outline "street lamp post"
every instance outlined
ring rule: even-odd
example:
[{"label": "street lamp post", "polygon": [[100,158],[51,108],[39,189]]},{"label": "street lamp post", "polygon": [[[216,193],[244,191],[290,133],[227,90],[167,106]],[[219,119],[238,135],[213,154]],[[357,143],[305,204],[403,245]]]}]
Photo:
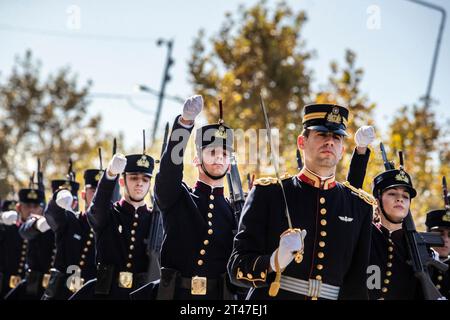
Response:
[{"label": "street lamp post", "polygon": [[[158,46],[167,45],[167,55],[165,67],[161,87],[158,97],[158,104],[151,137],[151,145],[155,140],[158,126],[163,102],[165,95],[165,90],[167,82],[171,80],[171,78],[169,74],[169,70],[171,66],[175,63],[174,59],[172,57],[172,50],[174,41],[172,40],[158,39],[157,44]],[[140,86],[141,91],[144,86]]]},{"label": "street lamp post", "polygon": [[425,108],[429,107],[431,100],[431,94],[435,73],[438,57],[440,47],[444,28],[446,19],[446,13],[445,9],[439,6],[419,0],[406,0],[438,11],[442,14],[438,36],[435,47],[432,64],[426,93],[425,98]]}]

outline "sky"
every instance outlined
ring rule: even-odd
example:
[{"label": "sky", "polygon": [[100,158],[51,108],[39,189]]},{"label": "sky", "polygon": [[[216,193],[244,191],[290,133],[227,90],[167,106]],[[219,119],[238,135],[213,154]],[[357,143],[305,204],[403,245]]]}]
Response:
[{"label": "sky", "polygon": [[[159,38],[174,40],[173,55],[176,62],[170,72],[172,80],[167,84],[166,93],[184,98],[195,93],[189,79],[187,63],[190,57],[193,40],[200,29],[205,29],[207,38],[217,33],[224,19],[225,12],[237,12],[239,4],[252,5],[258,1],[229,0],[225,1],[207,0],[126,1],[0,0],[0,82],[4,82],[11,70],[16,55],[23,55],[27,49],[31,49],[35,57],[41,60],[44,76],[68,65],[77,74],[81,85],[89,79],[93,81],[90,115],[100,113],[103,118],[102,129],[116,135],[120,132],[124,133],[123,145],[140,146],[142,129],[151,129],[158,100],[151,94],[134,90],[138,83],[156,90],[160,88],[167,51],[166,47],[155,45]],[[439,12],[406,0],[298,0],[286,2],[295,10],[305,10],[308,18],[303,34],[307,49],[316,49],[317,55],[307,66],[314,71],[314,88],[326,83],[330,71],[330,60],[342,62],[346,48],[350,48],[357,53],[357,65],[366,71],[361,87],[370,100],[378,104],[374,118],[382,133],[401,106],[413,104],[425,94],[441,16]],[[450,22],[446,22],[432,94],[437,103],[433,108],[441,125],[450,116]],[[182,112],[182,104],[176,101],[164,100],[158,135],[162,136],[164,124]],[[450,13],[450,0],[430,0],[429,2],[443,7]],[[105,98],[112,95],[132,96],[133,100]],[[272,7],[276,1],[267,1]]]}]

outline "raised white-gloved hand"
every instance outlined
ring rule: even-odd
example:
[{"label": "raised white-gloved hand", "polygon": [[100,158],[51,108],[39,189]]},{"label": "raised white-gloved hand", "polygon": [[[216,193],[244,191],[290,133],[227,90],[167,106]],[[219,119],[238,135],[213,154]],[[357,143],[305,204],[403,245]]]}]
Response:
[{"label": "raised white-gloved hand", "polygon": [[63,209],[70,211],[72,211],[73,196],[72,195],[70,191],[66,190],[62,190],[60,191],[59,191],[56,197],[56,204]]},{"label": "raised white-gloved hand", "polygon": [[[278,261],[280,269],[283,269],[291,263],[294,258],[295,252],[303,250],[304,240],[307,232],[303,229],[302,231],[292,231],[285,234],[281,236],[278,249]],[[270,263],[272,270],[276,271],[275,262],[275,258],[276,250],[272,255],[270,259]]]},{"label": "raised white-gloved hand", "polygon": [[11,225],[15,224],[18,218],[18,214],[16,211],[12,210],[10,211],[6,211],[2,213],[0,213],[0,222],[6,225]]},{"label": "raised white-gloved hand", "polygon": [[37,230],[38,230],[42,233],[43,233],[49,230],[50,228],[49,224],[47,222],[45,217],[40,217],[36,222],[36,226]]},{"label": "raised white-gloved hand", "polygon": [[115,154],[111,160],[108,165],[107,171],[108,175],[106,176],[113,176],[113,177],[124,172],[127,162],[127,161],[126,157],[122,154]]},{"label": "raised white-gloved hand", "polygon": [[375,139],[375,131],[373,126],[361,126],[357,131],[354,139],[357,147],[366,147],[372,143]]},{"label": "raised white-gloved hand", "polygon": [[196,95],[186,99],[184,103],[182,117],[185,120],[192,121],[196,120],[195,119],[202,110],[203,108],[203,99],[201,95]]}]

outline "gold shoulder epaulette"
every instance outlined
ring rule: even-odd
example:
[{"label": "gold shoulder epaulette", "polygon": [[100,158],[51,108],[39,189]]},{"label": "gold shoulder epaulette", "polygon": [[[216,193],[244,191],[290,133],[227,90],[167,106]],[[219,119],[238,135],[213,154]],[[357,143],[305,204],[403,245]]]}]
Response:
[{"label": "gold shoulder epaulette", "polygon": [[276,184],[278,183],[277,179],[273,177],[262,177],[264,178],[259,178],[254,181],[253,185],[268,186],[266,185]]},{"label": "gold shoulder epaulette", "polygon": [[360,189],[358,189],[353,186],[347,181],[343,182],[343,185],[348,188],[359,196],[359,198],[360,198],[372,206],[376,206],[377,204],[376,199],[371,195],[365,191],[359,188]]},{"label": "gold shoulder epaulette", "polygon": [[291,175],[290,174],[286,172],[287,173],[282,174],[280,177],[281,180],[285,180],[290,178],[293,176]]}]

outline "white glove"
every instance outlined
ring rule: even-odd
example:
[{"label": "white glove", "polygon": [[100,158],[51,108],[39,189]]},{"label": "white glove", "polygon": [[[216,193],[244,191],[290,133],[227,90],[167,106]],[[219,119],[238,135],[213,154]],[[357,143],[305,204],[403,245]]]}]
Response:
[{"label": "white glove", "polygon": [[73,197],[70,191],[66,190],[62,190],[58,192],[56,199],[56,204],[63,209],[70,211],[72,211],[72,210]]},{"label": "white glove", "polygon": [[357,146],[358,147],[366,147],[370,144],[375,140],[375,131],[373,126],[361,126],[357,131],[354,139]]},{"label": "white glove", "polygon": [[108,165],[107,173],[112,175],[115,176],[124,172],[127,162],[127,161],[126,157],[122,154],[115,154]]},{"label": "white glove", "polygon": [[39,218],[36,222],[36,226],[37,230],[38,230],[42,233],[43,233],[49,230],[51,228],[44,217],[41,218]]},{"label": "white glove", "polygon": [[183,107],[182,119],[190,121],[194,121],[198,114],[202,111],[203,107],[203,99],[201,95],[196,95],[186,99],[186,100]]},{"label": "white glove", "polygon": [[[297,231],[293,231],[285,234],[280,239],[278,251],[278,261],[280,269],[284,269],[288,265],[291,263],[294,258],[294,253],[303,249],[304,241],[307,232],[303,229],[301,232]],[[272,270],[276,271],[275,262],[275,256],[276,250],[272,255],[270,259],[270,263]]]},{"label": "white glove", "polygon": [[0,214],[1,219],[0,220],[3,224],[7,225],[11,225],[15,224],[18,218],[18,214],[16,211],[12,210],[10,211],[6,211]]}]

